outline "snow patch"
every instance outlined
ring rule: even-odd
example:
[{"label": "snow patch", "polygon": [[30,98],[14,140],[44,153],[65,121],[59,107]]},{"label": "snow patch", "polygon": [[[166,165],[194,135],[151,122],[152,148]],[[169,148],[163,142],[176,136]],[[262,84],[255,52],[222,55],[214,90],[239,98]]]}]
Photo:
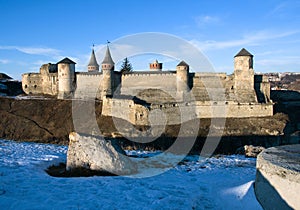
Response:
[{"label": "snow patch", "polygon": [[[67,146],[29,143],[22,143],[0,140],[0,197],[1,209],[255,209],[262,209],[255,197],[253,187],[253,181],[255,177],[255,159],[248,159],[242,156],[224,156],[202,159],[197,156],[189,156],[183,159],[180,164],[161,174],[144,178],[114,177],[96,177],[62,178],[51,177],[44,171],[48,166],[66,161]],[[141,160],[157,155],[161,152],[127,151],[127,153]],[[152,174],[155,169],[150,167],[148,173]]]}]

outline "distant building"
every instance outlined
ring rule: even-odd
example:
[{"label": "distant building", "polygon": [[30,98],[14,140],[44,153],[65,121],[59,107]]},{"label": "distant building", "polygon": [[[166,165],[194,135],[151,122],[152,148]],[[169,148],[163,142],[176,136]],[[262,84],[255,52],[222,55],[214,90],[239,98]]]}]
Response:
[{"label": "distant building", "polygon": [[21,82],[14,80],[9,76],[3,73],[0,73],[0,96],[15,96],[23,93],[22,88]]}]

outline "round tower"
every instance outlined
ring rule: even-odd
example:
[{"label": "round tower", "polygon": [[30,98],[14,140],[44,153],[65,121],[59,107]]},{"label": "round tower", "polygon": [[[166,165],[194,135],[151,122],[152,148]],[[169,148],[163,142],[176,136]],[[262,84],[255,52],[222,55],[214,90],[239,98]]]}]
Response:
[{"label": "round tower", "polygon": [[162,71],[162,63],[159,63],[156,59],[154,62],[149,64],[150,66],[150,70],[153,71]]},{"label": "round tower", "polygon": [[253,60],[253,55],[243,48],[234,58],[234,79],[235,83],[234,86],[235,90],[250,90],[254,89],[254,79]]},{"label": "round tower", "polygon": [[179,93],[183,92],[188,92],[188,79],[189,69],[189,65],[183,61],[181,61],[176,67],[176,74],[177,88],[177,92]]},{"label": "round tower", "polygon": [[99,64],[97,62],[94,50],[94,49],[93,47],[92,51],[88,66],[88,72],[99,72]]},{"label": "round tower", "polygon": [[72,97],[72,94],[74,90],[75,78],[75,64],[77,64],[68,58],[64,58],[64,59],[60,61],[57,63],[58,71],[58,98],[61,99],[68,98]]},{"label": "round tower", "polygon": [[102,97],[104,96],[108,96],[113,94],[113,88],[114,70],[114,62],[111,56],[110,51],[108,46],[107,45],[106,53],[101,65],[103,79],[102,77]]}]

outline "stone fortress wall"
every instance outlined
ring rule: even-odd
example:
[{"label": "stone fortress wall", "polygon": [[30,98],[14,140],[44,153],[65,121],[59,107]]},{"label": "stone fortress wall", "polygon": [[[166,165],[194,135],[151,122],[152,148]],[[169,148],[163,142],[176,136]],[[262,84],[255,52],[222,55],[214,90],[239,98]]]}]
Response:
[{"label": "stone fortress wall", "polygon": [[[103,107],[102,114],[108,116],[112,116],[128,120],[130,123],[138,125],[150,125],[149,116],[150,114],[155,119],[161,119],[170,125],[177,124],[198,118],[237,118],[258,117],[273,116],[273,106],[269,104],[249,103],[239,103],[231,101],[229,102],[212,102],[208,101],[204,102],[198,102],[184,103],[178,102],[159,104],[153,104],[149,107],[142,106],[129,99],[123,100],[111,98],[103,98]],[[159,109],[159,112],[154,111]]]},{"label": "stone fortress wall", "polygon": [[100,86],[102,78],[102,74],[101,73],[97,73],[91,74],[92,73],[87,73],[79,72],[81,73],[76,73],[76,89],[74,97],[77,98],[84,98],[82,99],[88,98],[92,98],[99,97],[99,92],[101,92],[101,86]]},{"label": "stone fortress wall", "polygon": [[101,65],[101,72],[99,72],[99,67],[93,50],[88,68],[88,72],[75,72],[75,63],[67,58],[64,59],[56,64],[44,64],[40,69],[40,73],[29,73],[23,74],[22,84],[24,92],[28,94],[43,94],[56,95],[60,98],[91,99],[98,99],[103,100],[103,107],[102,114],[121,118],[129,121],[133,124],[142,125],[147,125],[156,121],[164,120],[169,124],[178,124],[195,118],[256,117],[260,117],[273,115],[273,104],[270,98],[270,85],[267,78],[261,75],[254,75],[253,64],[253,56],[247,50],[243,49],[234,57],[234,71],[232,75],[226,75],[226,73],[196,72],[189,72],[189,66],[183,61],[179,63],[174,71],[162,71],[162,64],[156,61],[150,65],[150,71],[138,71],[123,73],[114,70],[114,63],[111,56],[109,48],[107,47],[106,55]]},{"label": "stone fortress wall", "polygon": [[52,64],[48,63],[50,64],[43,64],[40,69],[40,73],[26,73],[22,75],[22,87],[25,93],[28,94],[40,94],[57,95],[58,93],[58,83],[57,66],[56,64]]}]

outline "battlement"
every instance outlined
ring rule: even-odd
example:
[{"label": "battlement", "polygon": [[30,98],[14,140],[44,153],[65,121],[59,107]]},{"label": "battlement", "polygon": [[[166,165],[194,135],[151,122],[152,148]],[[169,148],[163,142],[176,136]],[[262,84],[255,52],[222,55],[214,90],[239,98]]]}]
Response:
[{"label": "battlement", "polygon": [[132,71],[134,72],[129,72],[122,74],[125,76],[144,76],[159,75],[168,75],[172,74],[170,75],[176,74],[176,71]]},{"label": "battlement", "polygon": [[227,76],[227,74],[222,72],[221,73],[211,72],[196,72],[194,76],[197,77],[215,77],[226,78]]}]

